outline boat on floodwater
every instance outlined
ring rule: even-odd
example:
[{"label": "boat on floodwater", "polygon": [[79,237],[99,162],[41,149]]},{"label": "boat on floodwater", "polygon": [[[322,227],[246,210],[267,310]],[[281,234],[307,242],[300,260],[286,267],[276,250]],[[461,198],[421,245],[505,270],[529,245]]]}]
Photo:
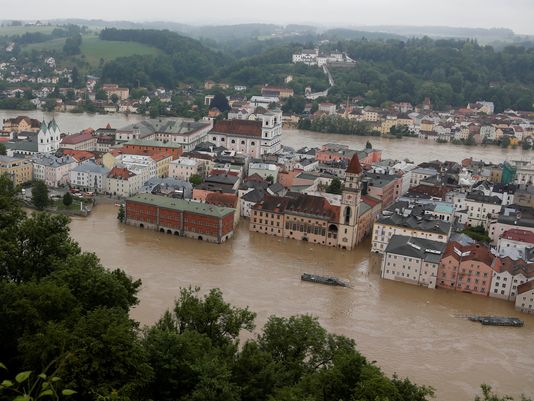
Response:
[{"label": "boat on floodwater", "polygon": [[501,326],[521,327],[525,324],[521,319],[514,317],[487,316],[468,316],[468,320],[476,322],[480,322],[482,325]]},{"label": "boat on floodwater", "polygon": [[329,276],[323,276],[312,274],[306,273],[301,274],[301,280],[316,283],[328,285],[345,287],[349,287],[349,283],[345,281],[335,277]]}]

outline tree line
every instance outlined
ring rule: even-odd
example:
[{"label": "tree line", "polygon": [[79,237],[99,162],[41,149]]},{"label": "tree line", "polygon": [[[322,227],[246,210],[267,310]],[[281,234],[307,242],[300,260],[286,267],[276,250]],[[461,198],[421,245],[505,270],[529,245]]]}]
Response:
[{"label": "tree line", "polygon": [[336,115],[323,115],[319,117],[311,119],[309,118],[303,118],[299,121],[298,126],[299,129],[338,134],[362,136],[379,136],[380,132],[374,129],[369,122],[359,121]]},{"label": "tree line", "polygon": [[367,104],[379,106],[389,101],[420,103],[429,96],[435,108],[442,109],[448,106],[463,106],[468,102],[480,100],[494,101],[497,113],[511,107],[517,110],[533,110],[534,96],[534,49],[513,45],[507,46],[501,51],[496,51],[492,46],[482,46],[473,40],[461,40],[445,39],[433,40],[425,37],[420,39],[375,41],[362,40],[342,41],[327,46],[328,50],[336,49],[347,52],[350,57],[359,61],[354,69],[331,69],[337,84],[330,93],[344,99],[348,96],[361,96]]}]

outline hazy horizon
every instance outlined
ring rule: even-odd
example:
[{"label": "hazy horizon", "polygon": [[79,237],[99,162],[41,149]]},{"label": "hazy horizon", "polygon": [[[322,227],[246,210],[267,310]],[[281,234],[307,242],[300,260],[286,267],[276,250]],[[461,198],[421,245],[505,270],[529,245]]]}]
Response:
[{"label": "hazy horizon", "polygon": [[[402,2],[390,0],[376,0],[371,3],[360,0],[333,0],[327,1],[307,0],[295,0],[291,2],[276,0],[254,4],[251,11],[249,4],[238,0],[227,0],[225,4],[211,0],[183,5],[167,0],[153,0],[147,3],[136,0],[117,0],[113,1],[95,0],[87,4],[87,7],[80,7],[80,1],[52,0],[44,2],[36,0],[26,0],[22,2],[10,3],[3,11],[2,20],[39,20],[66,19],[70,18],[141,22],[166,21],[194,25],[227,25],[244,23],[301,24],[329,27],[352,27],[395,26],[479,28],[510,28],[517,34],[534,34],[534,26],[531,22],[531,18],[534,13],[534,2],[529,0],[509,0],[506,4],[498,0],[406,0]],[[8,1],[2,0],[5,5]]]}]

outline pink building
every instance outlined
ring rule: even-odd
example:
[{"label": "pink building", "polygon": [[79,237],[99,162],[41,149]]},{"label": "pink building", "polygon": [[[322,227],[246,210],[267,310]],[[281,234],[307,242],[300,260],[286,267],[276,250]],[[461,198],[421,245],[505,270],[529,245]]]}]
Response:
[{"label": "pink building", "polygon": [[320,162],[328,162],[345,160],[349,162],[354,154],[354,153],[358,153],[360,162],[363,166],[377,163],[381,161],[381,150],[371,149],[366,149],[362,151],[356,151],[349,149],[348,145],[329,144],[325,144],[316,152],[316,159]]},{"label": "pink building", "polygon": [[438,270],[437,285],[439,287],[475,294],[488,296],[491,287],[491,283],[493,272],[492,266],[494,261],[494,257],[491,253],[490,249],[480,244],[468,245],[462,245],[456,242],[450,242],[443,256]]}]

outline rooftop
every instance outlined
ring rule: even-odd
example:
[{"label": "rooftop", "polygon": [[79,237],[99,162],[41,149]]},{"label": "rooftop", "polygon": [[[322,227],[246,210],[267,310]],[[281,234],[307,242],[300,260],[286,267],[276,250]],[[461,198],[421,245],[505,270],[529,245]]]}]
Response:
[{"label": "rooftop", "polygon": [[127,145],[134,146],[156,147],[169,148],[178,149],[182,147],[180,144],[168,142],[166,143],[158,141],[152,140],[134,139],[125,143],[124,146],[129,146]]},{"label": "rooftop", "polygon": [[223,120],[221,121],[216,121],[212,130],[214,132],[222,133],[241,136],[248,136],[257,137],[261,138],[262,134],[262,121],[236,120]]},{"label": "rooftop", "polygon": [[146,194],[140,194],[128,199],[127,202],[134,202],[152,205],[162,208],[198,214],[211,216],[221,218],[229,214],[233,214],[234,210],[229,208],[211,205],[208,204],[173,198],[158,195]]},{"label": "rooftop", "polygon": [[446,243],[426,239],[410,237],[406,236],[394,235],[389,242],[384,253],[389,253],[422,259],[430,263],[439,263],[446,246]]},{"label": "rooftop", "polygon": [[501,238],[514,241],[523,242],[534,244],[534,233],[530,231],[518,229],[511,229],[506,231],[502,234]]},{"label": "rooftop", "polygon": [[61,142],[61,144],[66,145],[72,145],[77,144],[91,140],[94,138],[93,134],[89,131],[82,131],[82,132],[75,134],[68,135],[63,138]]}]

